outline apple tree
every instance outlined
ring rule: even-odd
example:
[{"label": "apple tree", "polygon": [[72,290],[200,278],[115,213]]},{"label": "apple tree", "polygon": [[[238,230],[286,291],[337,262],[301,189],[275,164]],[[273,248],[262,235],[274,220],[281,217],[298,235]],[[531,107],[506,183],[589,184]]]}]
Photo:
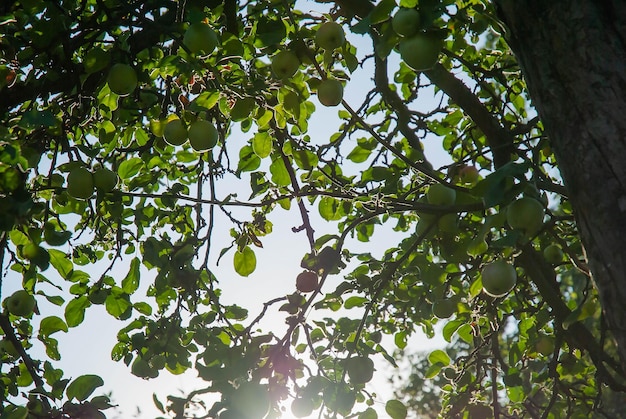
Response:
[{"label": "apple tree", "polygon": [[[479,0],[247,0],[19,0],[0,4],[0,254],[3,296],[0,386],[2,417],[104,417],[112,401],[97,392],[104,380],[88,371],[79,377],[65,378],[55,333],[81,327],[87,311],[98,305],[124,323],[110,354],[142,379],[194,370],[207,385],[183,397],[154,398],[165,416],[221,418],[306,417],[406,417],[407,408],[399,399],[382,400],[369,389],[378,361],[397,365],[396,349],[404,349],[417,330],[459,346],[429,353],[426,378],[438,378],[441,416],[449,418],[512,417],[585,417],[602,409],[603,391],[622,392],[626,387],[626,322],[624,273],[623,100],[626,53],[623,47],[625,7],[620,2]],[[217,275],[216,262],[232,264],[234,277],[264,285],[255,275],[258,251],[286,211],[300,218],[289,240],[303,240],[309,248],[293,266],[299,270],[258,313],[221,297],[227,277]],[[330,136],[316,136],[312,125],[322,109],[337,116]],[[282,315],[285,323],[272,328],[261,322],[270,310]],[[231,228],[228,242],[215,242],[214,230],[225,223]],[[366,68],[371,82],[350,90],[357,74]],[[395,232],[379,253],[381,232]],[[446,161],[432,155],[442,145]],[[35,357],[36,345],[46,350]]]}]

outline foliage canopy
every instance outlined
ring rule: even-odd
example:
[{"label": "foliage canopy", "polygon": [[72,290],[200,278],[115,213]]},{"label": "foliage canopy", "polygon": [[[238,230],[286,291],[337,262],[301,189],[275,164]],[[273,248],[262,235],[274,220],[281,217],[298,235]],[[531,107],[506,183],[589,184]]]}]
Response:
[{"label": "foliage canopy", "polygon": [[[287,410],[305,416],[320,409],[326,414],[375,419],[374,395],[368,391],[373,358],[396,364],[394,348],[403,349],[416,329],[469,349],[430,352],[427,377],[440,377],[443,417],[585,417],[598,406],[603,385],[622,390],[624,378],[601,320],[601,309],[589,276],[566,191],[559,181],[556,162],[541,123],[530,106],[526,86],[491,3],[484,1],[444,0],[318,1],[333,4],[330,14],[303,12],[317,5],[289,0],[216,1],[21,0],[0,5],[0,239],[3,276],[20,275],[23,287],[44,308],[44,301],[61,307],[65,316],[10,311],[8,304],[0,318],[3,333],[0,384],[3,418],[103,416],[111,401],[95,393],[103,379],[87,374],[69,381],[55,364],[61,357],[54,334],[80,325],[91,306],[103,305],[111,316],[126,321],[111,355],[143,378],[195,369],[208,386],[189,395],[156,402],[163,413],[175,417],[278,417]],[[270,218],[281,211],[294,211],[302,223],[292,233],[306,238],[310,248],[299,263],[309,278],[306,288],[296,289],[296,277],[255,315],[242,306],[223,303],[214,260],[232,260],[234,270],[243,277],[254,277],[258,250],[274,228]],[[321,106],[316,89],[328,79],[349,87],[352,75],[363,66],[373,68],[373,87],[354,103],[345,100],[334,109],[339,121],[330,138],[313,138],[310,123]],[[516,271],[516,286],[497,299],[482,292],[481,271],[494,260]],[[417,9],[417,43],[394,32],[391,19],[400,7]],[[379,256],[354,250],[354,242],[371,242],[380,230],[394,230],[400,239]],[[540,222],[507,218],[507,209],[521,198],[543,209]],[[276,330],[262,330],[257,326],[267,311],[278,307],[287,325]],[[347,38],[319,40],[318,29],[328,21],[340,22]],[[442,142],[450,163],[432,165],[424,144]],[[232,223],[230,244],[211,241],[216,222]],[[404,403],[389,399],[384,410],[393,419],[407,416]],[[557,243],[563,253],[561,260],[544,260],[542,250]],[[28,352],[36,339],[46,347],[45,359],[34,359]],[[335,222],[336,234],[317,235],[315,223]],[[250,190],[227,190],[233,179],[244,179]],[[351,41],[359,36],[369,41],[364,54]],[[421,51],[403,45],[423,45],[428,57],[409,56]],[[216,403],[202,404],[208,392],[219,394]],[[118,278],[111,273],[120,263],[129,270]],[[450,312],[433,316],[433,305]],[[330,286],[329,275],[341,278]]]}]

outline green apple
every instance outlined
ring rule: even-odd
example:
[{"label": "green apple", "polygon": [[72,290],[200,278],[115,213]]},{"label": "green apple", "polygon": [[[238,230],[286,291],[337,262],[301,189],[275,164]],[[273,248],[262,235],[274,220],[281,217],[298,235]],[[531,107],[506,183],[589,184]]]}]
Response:
[{"label": "green apple", "polygon": [[563,259],[564,254],[560,247],[555,244],[551,244],[544,249],[543,252],[544,257],[549,263],[554,264],[560,263]]},{"label": "green apple", "polygon": [[183,40],[184,45],[193,53],[198,53],[203,52],[206,54],[211,54],[215,49],[219,43],[218,37],[215,31],[208,25],[201,22],[190,24],[184,35]]},{"label": "green apple", "polygon": [[399,44],[399,50],[401,57],[407,65],[416,71],[424,71],[430,69],[437,63],[439,55],[443,45],[442,41],[436,36],[424,33],[418,33],[410,37],[402,39]]},{"label": "green apple", "polygon": [[117,174],[113,171],[109,169],[105,168],[99,168],[94,172],[93,176],[94,182],[94,186],[99,190],[103,192],[112,192],[117,185],[118,181]]},{"label": "green apple", "polygon": [[475,184],[479,177],[479,173],[477,168],[473,166],[463,166],[459,171],[459,178],[462,183],[467,184]]},{"label": "green apple", "polygon": [[369,357],[365,356],[356,356],[358,357],[353,357],[346,360],[346,371],[351,383],[354,384],[363,384],[369,382],[373,378],[374,368],[374,362]]},{"label": "green apple", "polygon": [[555,340],[552,336],[541,335],[535,343],[535,348],[536,352],[545,356],[548,356],[554,353],[555,345]]},{"label": "green apple", "polygon": [[501,297],[505,295],[513,289],[517,280],[517,274],[514,266],[504,260],[499,259],[484,266],[481,273],[483,289],[485,293],[493,297]]},{"label": "green apple", "polygon": [[35,298],[26,290],[18,290],[10,296],[5,299],[4,304],[7,311],[15,316],[19,316],[26,317],[32,314],[35,308],[36,302]]},{"label": "green apple", "polygon": [[312,399],[308,397],[299,397],[294,399],[291,405],[291,411],[293,415],[297,418],[302,418],[309,417],[312,413],[314,409],[314,404]]},{"label": "green apple", "polygon": [[441,299],[435,301],[432,305],[432,312],[434,316],[440,319],[445,319],[450,317],[456,313],[457,306],[456,302],[450,299]]},{"label": "green apple", "polygon": [[38,255],[40,251],[40,247],[36,244],[31,242],[22,246],[21,253],[21,254],[25,259],[30,260],[34,260]]},{"label": "green apple", "polygon": [[265,417],[269,411],[271,401],[268,386],[259,383],[251,382],[247,382],[240,385],[234,392],[232,409],[239,413],[241,419],[260,419]]},{"label": "green apple", "polygon": [[416,9],[410,8],[400,8],[392,18],[392,27],[395,32],[400,36],[406,37],[410,37],[416,34],[419,28],[420,22],[420,17],[419,13]]},{"label": "green apple", "polygon": [[343,86],[340,81],[333,79],[326,79],[319,84],[317,88],[317,93],[318,99],[322,105],[330,107],[339,105],[343,98]]},{"label": "green apple", "polygon": [[189,126],[188,132],[188,136],[191,147],[198,152],[204,152],[213,148],[217,144],[219,135],[217,129],[214,124],[206,120],[198,119]]},{"label": "green apple", "polygon": [[300,65],[300,62],[296,54],[288,50],[281,51],[273,56],[271,63],[271,68],[274,73],[278,78],[283,79],[287,79],[293,77],[296,73]]},{"label": "green apple", "polygon": [[83,167],[76,167],[69,172],[67,179],[67,191],[69,195],[77,199],[82,199],[86,200],[92,196],[94,192],[94,179],[92,173],[87,169]]},{"label": "green apple", "polygon": [[113,65],[109,71],[107,82],[111,91],[121,96],[126,96],[133,92],[137,86],[138,81],[136,72],[131,66],[127,64],[118,63]]},{"label": "green apple", "polygon": [[544,212],[544,208],[542,204],[535,199],[528,197],[523,197],[513,202],[507,207],[506,214],[507,222],[511,228],[522,230],[527,236],[531,236],[537,233],[541,228],[543,224]]},{"label": "green apple", "polygon": [[296,287],[300,292],[305,293],[312,292],[316,290],[318,285],[318,278],[316,273],[312,271],[303,271],[297,276],[296,281]]},{"label": "green apple", "polygon": [[333,50],[342,46],[345,42],[345,34],[342,26],[335,22],[326,22],[319,27],[315,36],[315,43],[320,47],[326,50]]},{"label": "green apple", "polygon": [[165,126],[163,132],[163,137],[168,144],[175,146],[179,146],[183,144],[187,141],[188,135],[187,129],[184,123],[179,119],[171,119]]},{"label": "green apple", "polygon": [[437,224],[438,230],[439,232],[451,234],[456,234],[458,231],[458,215],[455,213],[448,213],[450,214],[445,214],[440,217]]},{"label": "green apple", "polygon": [[430,186],[427,192],[427,200],[429,204],[436,205],[442,205],[446,206],[453,205],[456,200],[456,191],[442,184],[437,183]]}]

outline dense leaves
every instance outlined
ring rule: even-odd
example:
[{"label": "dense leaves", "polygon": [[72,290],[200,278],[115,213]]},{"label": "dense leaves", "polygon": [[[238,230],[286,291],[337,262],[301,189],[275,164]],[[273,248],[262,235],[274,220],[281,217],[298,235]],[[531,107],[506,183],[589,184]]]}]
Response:
[{"label": "dense leaves", "polygon": [[[290,1],[170,1],[7,1],[0,8],[0,241],[4,293],[8,277],[18,277],[27,294],[61,307],[64,318],[34,310],[22,316],[5,309],[0,316],[3,340],[0,392],[3,417],[102,417],[110,402],[106,396],[91,396],[104,382],[90,373],[71,380],[54,363],[62,357],[52,334],[82,325],[87,311],[98,305],[124,323],[110,354],[142,379],[194,370],[208,386],[187,396],[154,401],[163,414],[183,418],[200,409],[202,417],[277,417],[290,410],[300,418],[320,409],[327,416],[407,418],[407,405],[396,399],[382,401],[368,389],[376,361],[396,364],[395,348],[404,349],[417,330],[463,346],[461,351],[431,351],[423,380],[434,379],[440,403],[428,403],[445,417],[586,417],[599,407],[603,387],[624,390],[624,376],[602,321],[566,192],[559,180],[549,141],[531,106],[517,62],[501,35],[503,30],[489,2],[452,0],[331,2],[330,14],[301,12],[326,5]],[[303,240],[310,248],[292,268],[311,272],[320,281],[298,291],[294,275],[259,312],[222,300],[222,285],[233,278],[216,276],[218,262],[231,266],[250,291],[265,284],[256,274],[259,250],[286,210],[300,218],[287,240]],[[518,281],[493,297],[483,291],[482,267],[499,260],[515,272]],[[401,7],[418,11],[414,46],[432,39],[425,58],[393,29],[392,17]],[[322,124],[331,135],[318,134],[324,82],[331,78],[346,86]],[[507,210],[520,199],[531,200],[541,218],[526,226],[523,219],[507,220]],[[207,120],[212,126],[207,147],[197,147],[198,135],[190,127]],[[277,304],[286,322],[268,330],[262,319]],[[36,338],[45,346],[47,359],[33,359],[28,352]],[[346,36],[324,39],[328,22],[337,22]],[[229,242],[216,242],[213,231],[227,225]],[[546,261],[542,252],[556,243],[563,253]],[[95,174],[104,168],[115,174],[103,187]],[[373,84],[350,87],[362,71]],[[433,308],[440,300],[447,303],[446,315]],[[277,65],[278,56],[296,69]]]}]

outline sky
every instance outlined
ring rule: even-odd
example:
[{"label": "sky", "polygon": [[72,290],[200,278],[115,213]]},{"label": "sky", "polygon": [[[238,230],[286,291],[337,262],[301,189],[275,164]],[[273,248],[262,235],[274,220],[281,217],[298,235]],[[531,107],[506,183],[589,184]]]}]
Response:
[{"label": "sky", "polygon": [[[60,340],[59,349],[63,357],[56,365],[64,370],[67,377],[76,377],[83,374],[99,374],[105,381],[104,392],[112,391],[113,402],[119,405],[115,412],[106,411],[108,417],[149,419],[160,415],[152,402],[152,393],[156,393],[163,403],[168,394],[180,395],[203,386],[195,377],[195,369],[178,377],[165,372],[157,379],[147,381],[133,376],[124,364],[110,360],[110,352],[115,343],[117,331],[127,323],[116,320],[106,313],[102,306],[92,306],[87,311],[84,323],[65,334],[58,333],[53,336]],[[265,301],[295,291],[295,277],[301,272],[300,259],[310,248],[304,232],[295,233],[290,229],[302,224],[296,205],[289,211],[278,209],[268,217],[274,224],[274,233],[262,239],[264,249],[255,249],[258,263],[257,270],[247,278],[240,277],[232,269],[232,255],[228,255],[214,269],[223,290],[223,301],[235,303],[250,309],[250,318],[254,318]],[[373,70],[370,59],[364,67],[356,69],[346,87],[345,99],[354,108],[358,108],[372,83]],[[337,113],[340,108],[324,108],[312,97],[318,109],[309,125],[311,138],[329,138],[340,124]],[[382,358],[376,359],[378,372],[368,387],[379,395],[379,402],[375,407],[382,412],[385,401],[392,396],[388,379],[390,375],[389,366]],[[391,243],[397,243],[399,235],[389,229],[379,228],[370,243],[355,242],[350,248],[356,251],[365,250],[380,255]],[[225,244],[215,246],[214,261],[220,248],[229,245],[232,240],[228,232],[230,225],[226,219],[216,224],[213,242]],[[427,155],[436,167],[447,163],[447,154],[441,150],[440,142],[433,139],[426,142]],[[309,208],[317,238],[325,232],[336,233],[336,226],[320,219],[315,206]],[[240,182],[233,179],[221,185],[223,197],[232,190],[241,190],[240,198],[247,197],[248,178],[244,176]],[[418,334],[411,339],[409,347],[422,350],[442,346],[442,340],[430,341]],[[348,34],[348,39],[357,46],[360,58],[369,52],[368,38]],[[63,318],[62,311],[38,296],[40,311],[46,315],[56,314]],[[284,325],[284,315],[271,310],[262,325],[274,328],[277,322]],[[2,295],[7,296],[20,284],[19,277],[10,274],[3,286]],[[310,1],[300,1],[298,5],[302,11],[323,12],[326,6]],[[119,279],[126,275],[127,263],[119,263],[111,275]],[[145,287],[156,272],[144,270],[142,283]],[[340,276],[329,278],[328,289],[340,281]],[[398,56],[392,52],[391,65],[398,65]],[[393,342],[387,341],[387,349],[393,352]],[[36,345],[35,350],[41,352],[41,347]]]}]

